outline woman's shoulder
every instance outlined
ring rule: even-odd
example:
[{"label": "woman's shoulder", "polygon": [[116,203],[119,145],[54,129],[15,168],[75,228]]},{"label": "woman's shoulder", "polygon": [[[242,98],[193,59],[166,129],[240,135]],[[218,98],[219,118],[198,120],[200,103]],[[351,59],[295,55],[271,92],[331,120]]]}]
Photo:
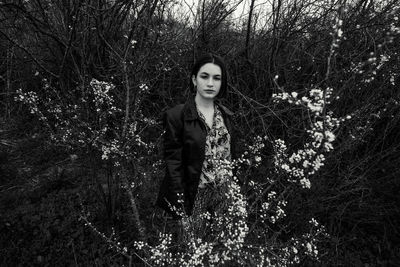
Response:
[{"label": "woman's shoulder", "polygon": [[193,108],[195,111],[195,105],[193,96],[192,98],[189,97],[184,103],[178,104],[172,107],[167,109],[165,113],[166,113],[167,116],[174,118],[191,117],[190,115],[194,112],[192,112]]},{"label": "woman's shoulder", "polygon": [[234,114],[234,112],[232,111],[219,101],[215,102],[217,103],[219,108],[226,114],[230,116],[233,116]]},{"label": "woman's shoulder", "polygon": [[185,104],[178,104],[174,106],[169,108],[165,111],[166,114],[173,117],[180,117],[181,114],[183,110]]},{"label": "woman's shoulder", "polygon": [[165,110],[162,116],[164,121],[166,121],[170,122],[174,125],[180,125],[180,121],[182,120],[184,104],[178,104]]}]

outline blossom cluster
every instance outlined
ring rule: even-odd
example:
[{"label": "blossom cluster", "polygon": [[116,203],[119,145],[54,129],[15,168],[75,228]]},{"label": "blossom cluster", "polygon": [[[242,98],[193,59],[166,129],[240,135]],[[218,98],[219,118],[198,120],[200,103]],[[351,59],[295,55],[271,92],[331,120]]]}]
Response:
[{"label": "blossom cluster", "polygon": [[276,192],[277,191],[269,191],[267,194],[267,200],[262,202],[260,206],[259,215],[261,219],[262,223],[268,221],[274,224],[280,219],[284,218],[286,215],[284,208],[287,204],[287,201],[282,199],[278,200],[278,196]]},{"label": "blossom cluster", "polygon": [[[149,260],[157,266],[168,266],[174,263],[175,259],[174,261],[173,255],[174,256],[169,250],[171,246],[172,240],[172,235],[169,233],[164,234],[160,233],[159,236],[159,244],[155,246],[150,248],[150,255]],[[143,247],[147,247],[148,245],[147,244]],[[142,247],[140,247],[137,247],[138,249]]]},{"label": "blossom cluster", "polygon": [[219,214],[220,218],[219,222],[222,222],[226,230],[220,232],[219,237],[223,242],[229,253],[226,257],[230,254],[235,255],[239,255],[244,243],[245,238],[249,230],[246,222],[247,216],[247,202],[243,195],[240,191],[240,187],[238,184],[237,178],[233,176],[233,180],[227,182],[228,188],[226,195],[227,200],[230,203],[227,214]]},{"label": "blossom cluster", "polygon": [[222,160],[213,160],[215,170],[215,174],[216,176],[214,180],[214,182],[218,182],[225,181],[231,177],[232,177],[233,173],[233,167],[231,161],[227,160],[229,159],[226,159]]},{"label": "blossom cluster", "polygon": [[[394,42],[394,40],[395,36],[400,34],[400,27],[399,23],[400,21],[398,16],[399,8],[398,6],[397,6],[393,8],[390,15],[393,16],[389,19],[391,19],[391,21],[389,25],[389,30],[388,28],[385,34],[387,39],[388,40],[386,40],[389,44]],[[379,48],[383,46],[385,44],[378,44],[380,45]]]},{"label": "blossom cluster", "polygon": [[93,91],[94,100],[92,101],[94,102],[96,107],[96,111],[99,112],[106,109],[102,108],[103,104],[105,106],[108,113],[108,114],[112,114],[112,113],[117,111],[121,111],[121,109],[120,109],[115,106],[113,97],[110,95],[110,91],[111,91],[116,88],[114,84],[102,81],[99,81],[93,78],[90,83],[91,88]]},{"label": "blossom cluster", "polygon": [[150,90],[147,84],[143,83],[139,85],[139,89],[141,93],[149,93]]},{"label": "blossom cluster", "polygon": [[[391,55],[387,54],[376,55],[374,52],[370,52],[368,58],[364,61],[357,63],[351,62],[350,69],[346,72],[350,72],[359,75],[363,75],[362,83],[367,84],[371,83],[375,80],[377,76],[379,71],[382,70],[387,63],[393,60]],[[389,75],[389,80],[392,85],[395,85],[395,80],[398,75],[390,70],[387,74]],[[359,86],[358,89],[362,89]]]},{"label": "blossom cluster", "polygon": [[336,17],[335,20],[335,22],[333,26],[333,31],[331,34],[333,37],[332,45],[331,47],[332,51],[333,51],[339,47],[339,44],[341,40],[343,37],[343,32],[342,28],[343,24],[343,20],[338,17]]},{"label": "blossom cluster", "polygon": [[270,251],[274,251],[275,257],[271,257],[268,253],[260,253],[257,259],[255,259],[259,264],[256,266],[291,266],[299,264],[301,258],[308,257],[316,261],[318,261],[320,257],[320,252],[319,254],[317,243],[321,240],[329,237],[326,231],[324,226],[320,225],[314,218],[311,218],[309,222],[311,227],[309,232],[303,234],[299,237],[292,237],[284,247],[278,247],[270,246],[265,247],[265,249]]},{"label": "blossom cluster", "polygon": [[[274,145],[276,153],[274,157],[274,163],[276,168],[281,170],[289,175],[288,181],[293,182],[297,182],[304,188],[310,188],[311,184],[309,178],[324,165],[325,157],[324,153],[331,151],[333,148],[333,143],[336,138],[334,131],[339,127],[341,122],[346,120],[333,117],[332,111],[326,111],[326,105],[330,104],[330,100],[332,96],[333,89],[329,87],[324,90],[317,88],[309,89],[308,96],[298,97],[298,92],[293,92],[289,93],[285,92],[273,95],[273,101],[276,103],[286,101],[291,104],[298,105],[306,108],[311,116],[310,128],[306,131],[311,141],[306,143],[303,148],[289,154],[287,147],[284,141],[280,139],[274,141]],[[345,119],[351,119],[350,115]]]},{"label": "blossom cluster", "polygon": [[233,161],[233,165],[237,166],[242,165],[246,165],[256,167],[260,166],[262,160],[261,151],[265,146],[264,142],[269,139],[268,138],[267,136],[262,137],[260,136],[256,136],[253,141],[253,144],[247,145],[247,146],[244,152],[238,158]]},{"label": "blossom cluster", "polygon": [[212,243],[204,241],[200,238],[196,239],[195,238],[191,238],[188,243],[188,253],[182,257],[180,257],[180,261],[178,262],[178,266],[188,266],[186,267],[195,266],[203,266],[206,261],[207,257],[210,257],[210,259],[211,263],[213,260],[212,255],[211,258],[212,253],[214,246]]},{"label": "blossom cluster", "polygon": [[303,234],[301,238],[297,240],[295,240],[295,244],[299,245],[301,249],[303,249],[305,255],[317,260],[319,259],[319,254],[318,250],[317,243],[318,238],[325,238],[329,236],[324,226],[319,224],[317,220],[313,218],[312,217],[309,221],[310,226],[311,224],[311,229],[309,233]]},{"label": "blossom cluster", "polygon": [[124,152],[122,150],[121,152],[119,141],[114,139],[109,142],[106,143],[101,146],[102,156],[101,155],[102,160],[107,160],[111,157],[109,156],[112,155],[118,154],[122,156],[124,156]]},{"label": "blossom cluster", "polygon": [[47,120],[46,116],[41,112],[38,105],[39,99],[39,98],[36,93],[36,92],[31,91],[25,92],[23,92],[21,88],[16,91],[16,95],[14,98],[15,101],[21,102],[27,105],[29,109],[31,114],[36,114],[39,119],[40,120],[46,122]]},{"label": "blossom cluster", "polygon": [[[384,36],[381,41],[374,40],[374,47],[376,47],[376,51],[371,51],[366,59],[356,63],[352,62],[348,72],[354,73],[360,75],[364,75],[361,79],[361,84],[369,84],[376,80],[378,72],[383,69],[383,68],[389,61],[396,62],[397,52],[390,53],[387,51],[379,53],[385,46],[394,42],[396,36],[400,35],[400,30],[398,14],[399,7],[394,7],[392,11],[387,14],[385,25],[389,25],[384,29],[376,29],[376,34],[382,33]],[[390,85],[395,85],[395,81],[399,74],[390,69],[382,73],[386,80],[390,81]],[[361,25],[357,24],[356,27],[357,30],[362,30]],[[357,89],[359,90],[362,88],[358,87]]]}]

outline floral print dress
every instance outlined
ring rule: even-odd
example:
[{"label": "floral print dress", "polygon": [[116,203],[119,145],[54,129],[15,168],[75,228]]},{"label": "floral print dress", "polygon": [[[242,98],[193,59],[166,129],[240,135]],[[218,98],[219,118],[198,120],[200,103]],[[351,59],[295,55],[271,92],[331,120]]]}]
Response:
[{"label": "floral print dress", "polygon": [[223,183],[226,180],[230,173],[224,167],[231,161],[230,140],[230,135],[224,123],[222,115],[217,105],[215,105],[214,108],[213,124],[211,128],[209,127],[203,114],[198,109],[198,113],[200,118],[206,126],[207,132],[205,147],[205,159],[203,163],[199,187],[204,188],[207,183],[211,183],[215,185]]},{"label": "floral print dress", "polygon": [[232,176],[232,171],[229,164],[231,160],[231,154],[230,147],[231,137],[224,123],[222,115],[217,105],[214,105],[213,123],[211,129],[206,122],[204,115],[197,109],[199,116],[207,128],[207,133],[205,147],[205,159],[203,163],[199,186],[191,219],[193,228],[191,232],[197,237],[207,235],[211,237],[211,230],[214,231],[219,227],[210,227],[214,213],[222,214],[227,207],[225,195],[226,187],[224,182]]}]

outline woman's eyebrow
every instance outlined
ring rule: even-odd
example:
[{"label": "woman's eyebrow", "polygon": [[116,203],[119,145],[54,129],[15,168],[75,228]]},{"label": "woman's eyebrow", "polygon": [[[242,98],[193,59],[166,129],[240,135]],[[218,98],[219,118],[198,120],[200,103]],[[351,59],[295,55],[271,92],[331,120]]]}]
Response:
[{"label": "woman's eyebrow", "polygon": [[[206,74],[204,75],[208,75],[210,74],[206,72],[202,72],[201,75]],[[213,75],[216,76],[222,76],[219,74],[215,74],[217,75]]]}]

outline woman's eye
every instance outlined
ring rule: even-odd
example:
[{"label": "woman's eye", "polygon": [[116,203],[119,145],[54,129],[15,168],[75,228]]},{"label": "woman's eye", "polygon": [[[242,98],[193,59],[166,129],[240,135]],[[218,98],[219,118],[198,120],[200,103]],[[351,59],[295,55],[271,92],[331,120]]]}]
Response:
[{"label": "woman's eye", "polygon": [[201,78],[206,79],[209,77],[207,76],[201,76]]},{"label": "woman's eye", "polygon": [[216,77],[213,79],[217,80],[221,80],[221,78],[220,77]]}]

